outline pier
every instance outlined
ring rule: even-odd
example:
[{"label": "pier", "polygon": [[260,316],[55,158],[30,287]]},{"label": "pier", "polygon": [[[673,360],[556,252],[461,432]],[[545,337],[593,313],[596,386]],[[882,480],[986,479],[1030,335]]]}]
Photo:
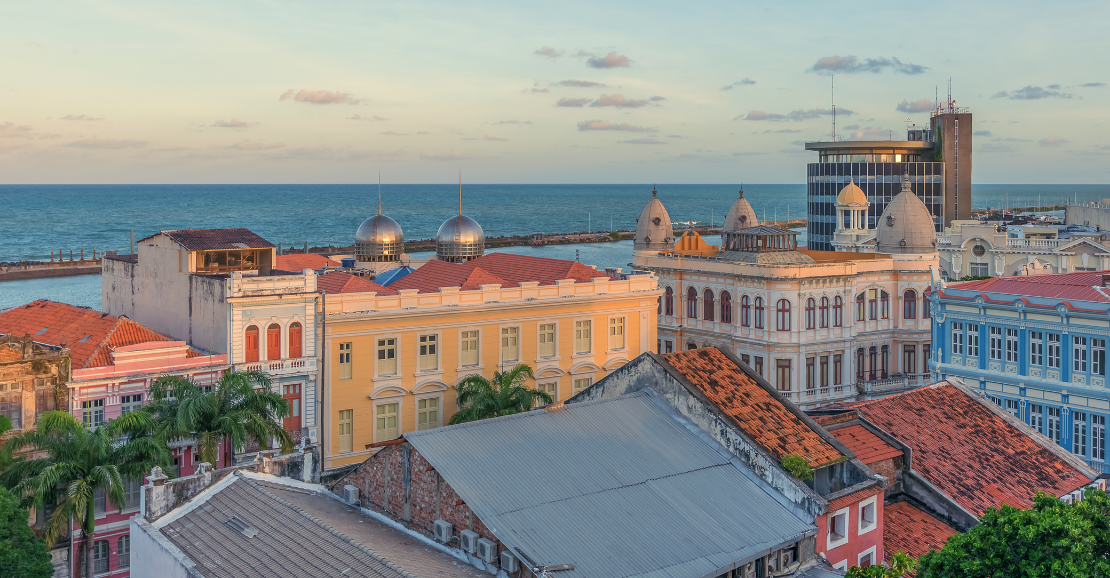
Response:
[{"label": "pier", "polygon": [[69,251],[68,261],[60,250],[56,261],[52,251],[50,262],[34,261],[0,262],[0,281],[9,281],[58,277],[93,274],[101,273],[103,253],[94,249],[92,252],[93,258],[85,259],[83,248],[75,254],[73,250]]}]

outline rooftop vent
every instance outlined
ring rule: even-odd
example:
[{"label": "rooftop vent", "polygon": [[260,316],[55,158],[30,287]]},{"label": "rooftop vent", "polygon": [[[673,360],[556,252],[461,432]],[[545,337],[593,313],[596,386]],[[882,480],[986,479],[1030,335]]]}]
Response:
[{"label": "rooftop vent", "polygon": [[226,524],[239,531],[248,538],[252,538],[260,532],[236,516],[233,516],[226,521]]},{"label": "rooftop vent", "polygon": [[41,335],[45,333],[49,328],[48,327],[44,327],[44,328],[37,332],[36,335]]}]

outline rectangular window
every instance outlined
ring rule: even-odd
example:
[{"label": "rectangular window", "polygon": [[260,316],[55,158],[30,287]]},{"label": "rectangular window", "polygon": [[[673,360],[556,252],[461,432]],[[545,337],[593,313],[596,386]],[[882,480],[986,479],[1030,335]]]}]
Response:
[{"label": "rectangular window", "polygon": [[1047,335],[1047,367],[1053,369],[1059,369],[1061,366],[1061,350],[1060,335],[1051,333]]},{"label": "rectangular window", "polygon": [[536,389],[550,395],[553,403],[558,402],[558,382],[550,382],[546,383],[537,383]]},{"label": "rectangular window", "polygon": [[1073,371],[1085,373],[1087,370],[1087,337],[1073,336]]},{"label": "rectangular window", "polygon": [[787,359],[776,359],[776,386],[779,391],[791,391],[791,360]]},{"label": "rectangular window", "polygon": [[929,361],[931,357],[931,343],[922,343],[922,374],[929,374]]},{"label": "rectangular window", "polygon": [[833,368],[832,372],[834,385],[842,385],[842,354],[833,354]]},{"label": "rectangular window", "polygon": [[876,503],[873,501],[868,503],[860,508],[860,521],[859,525],[861,530],[866,530],[874,525],[876,522],[875,512],[876,508]]},{"label": "rectangular window", "polygon": [[377,375],[382,376],[397,375],[397,353],[396,338],[387,338],[377,340]]},{"label": "rectangular window", "polygon": [[573,379],[572,392],[574,395],[585,389],[589,387],[593,384],[593,377],[586,377],[586,378]]},{"label": "rectangular window", "polygon": [[748,354],[741,354],[740,357],[741,361],[746,365],[751,365],[750,355]]},{"label": "rectangular window", "polygon": [[1105,448],[1106,420],[1105,416],[1097,415],[1091,415],[1091,458],[1096,460],[1105,461]]},{"label": "rectangular window", "polygon": [[979,325],[975,324],[967,324],[967,356],[978,357],[979,355]]},{"label": "rectangular window", "polygon": [[348,342],[343,343],[339,343],[339,353],[340,379],[344,380],[352,378],[352,358],[351,356],[353,343]]},{"label": "rectangular window", "polygon": [[127,395],[121,396],[121,413],[125,414],[136,410],[142,406],[142,402],[143,394],[134,394],[132,395]]},{"label": "rectangular window", "polygon": [[418,421],[416,430],[421,431],[438,427],[439,423],[439,398],[429,398],[427,399],[421,399],[417,401]]},{"label": "rectangular window", "polygon": [[380,404],[375,407],[375,441],[386,441],[396,439],[400,435],[398,427],[398,403],[391,403],[389,404]]},{"label": "rectangular window", "polygon": [[609,320],[609,350],[621,350],[625,348],[625,318],[622,317],[618,318],[613,318]]},{"label": "rectangular window", "polygon": [[1046,435],[1059,445],[1061,438],[1061,408],[1049,407],[1047,409],[1048,416],[1047,423],[1047,431]]},{"label": "rectangular window", "polygon": [[868,318],[871,320],[877,320],[877,289],[869,289],[867,299],[868,297]]},{"label": "rectangular window", "polygon": [[1030,331],[1029,336],[1030,334],[1030,365],[1038,367],[1043,364],[1043,333],[1038,331]]},{"label": "rectangular window", "polygon": [[1001,336],[1002,332],[1002,328],[993,326],[989,328],[989,358],[993,360],[1001,360],[1002,356],[1002,340]]},{"label": "rectangular window", "polygon": [[99,515],[105,513],[107,504],[106,501],[106,496],[105,489],[102,487],[95,490],[93,498],[94,506],[94,514]]},{"label": "rectangular window", "polygon": [[665,340],[664,345],[665,353],[672,353],[673,351],[673,342],[670,340]]},{"label": "rectangular window", "polygon": [[109,542],[106,540],[97,540],[94,542],[93,555],[93,566],[94,574],[100,574],[109,572]]},{"label": "rectangular window", "polygon": [[479,331],[463,331],[461,334],[461,344],[460,365],[465,366],[477,366],[479,363]]},{"label": "rectangular window", "polygon": [[1091,370],[1093,374],[1100,375],[1105,375],[1105,339],[1096,338],[1092,338],[1091,343]]},{"label": "rectangular window", "polygon": [[834,515],[829,518],[829,542],[837,542],[845,539],[848,533],[847,526],[847,513],[842,513],[840,514]]},{"label": "rectangular window", "polygon": [[1016,418],[1020,419],[1019,412],[1019,406],[1017,400],[1006,399],[1005,402],[1005,407],[1006,411],[1010,413]]},{"label": "rectangular window", "polygon": [[129,568],[130,562],[130,540],[129,535],[124,535],[119,537],[117,555],[118,562],[117,567],[120,569]]},{"label": "rectangular window", "polygon": [[10,420],[14,429],[21,429],[22,403],[22,392],[20,384],[16,381],[11,383],[0,383],[0,415],[7,416]]},{"label": "rectangular window", "polygon": [[903,363],[902,372],[908,374],[917,374],[916,351],[916,345],[906,344],[903,347]]},{"label": "rectangular window", "polygon": [[575,321],[575,354],[589,353],[591,350],[591,320]]},{"label": "rectangular window", "polygon": [[969,263],[970,271],[970,275],[977,277],[984,277],[988,276],[988,263]]},{"label": "rectangular window", "polygon": [[1006,328],[1006,361],[1012,363],[1018,363],[1018,330],[1013,328]]},{"label": "rectangular window", "polygon": [[760,377],[764,377],[764,358],[761,356],[754,356],[754,367],[755,371]]},{"label": "rectangular window", "polygon": [[820,357],[820,365],[819,369],[820,381],[820,387],[825,388],[829,386],[829,356],[825,355]]},{"label": "rectangular window", "polygon": [[339,411],[338,428],[339,452],[351,452],[353,447],[352,425],[353,419],[353,410],[348,409]]},{"label": "rectangular window", "polygon": [[36,421],[45,411],[52,411],[56,409],[56,402],[54,392],[54,388],[55,378],[37,378],[34,380],[35,394],[35,407]]},{"label": "rectangular window", "polygon": [[556,354],[556,324],[552,323],[548,324],[539,324],[539,338],[538,353],[539,357],[554,357]]},{"label": "rectangular window", "polygon": [[501,357],[503,362],[514,362],[520,360],[519,345],[519,332],[517,327],[506,327],[501,329]]},{"label": "rectangular window", "polygon": [[1072,452],[1077,455],[1086,457],[1087,449],[1087,425],[1085,412],[1073,412],[1073,427]]},{"label": "rectangular window", "polygon": [[1043,434],[1045,433],[1044,426],[1044,406],[1037,404],[1029,404],[1029,425],[1039,433]]},{"label": "rectangular window", "polygon": [[85,426],[91,428],[96,428],[104,422],[104,399],[82,401],[82,421]]},{"label": "rectangular window", "polygon": [[806,357],[806,389],[812,389],[816,387],[815,372],[815,357]]},{"label": "rectangular window", "polygon": [[434,370],[438,369],[438,335],[421,335],[419,338],[419,370],[424,371]]},{"label": "rectangular window", "polygon": [[952,331],[951,352],[954,355],[961,355],[964,351],[964,344],[963,323],[959,322],[952,322],[951,327]]}]

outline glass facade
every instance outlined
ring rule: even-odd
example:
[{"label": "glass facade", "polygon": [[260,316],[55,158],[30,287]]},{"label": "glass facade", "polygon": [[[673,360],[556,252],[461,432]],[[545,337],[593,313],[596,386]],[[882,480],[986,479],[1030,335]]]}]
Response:
[{"label": "glass facade", "polygon": [[934,216],[937,232],[941,232],[943,223],[944,177],[944,164],[940,162],[879,162],[825,163],[807,164],[807,211],[808,217],[807,248],[813,250],[834,251],[831,243],[836,226],[836,198],[841,189],[850,182],[855,182],[866,194],[870,203],[868,214],[868,227],[874,229],[888,202],[901,192],[901,180],[908,167],[912,189],[926,205]]}]

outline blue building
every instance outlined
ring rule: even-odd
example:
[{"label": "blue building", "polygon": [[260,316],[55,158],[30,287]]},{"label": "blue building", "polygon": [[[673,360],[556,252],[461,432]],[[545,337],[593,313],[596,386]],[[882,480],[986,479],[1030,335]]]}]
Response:
[{"label": "blue building", "polygon": [[935,287],[933,294],[932,356],[929,363],[939,379],[958,377],[971,387],[978,387],[997,404],[1088,463],[1097,471],[1109,472],[1106,462],[1107,420],[1110,415],[1110,391],[1106,386],[1106,347],[1110,332],[1110,272],[1081,272],[1069,274],[997,278]]}]

